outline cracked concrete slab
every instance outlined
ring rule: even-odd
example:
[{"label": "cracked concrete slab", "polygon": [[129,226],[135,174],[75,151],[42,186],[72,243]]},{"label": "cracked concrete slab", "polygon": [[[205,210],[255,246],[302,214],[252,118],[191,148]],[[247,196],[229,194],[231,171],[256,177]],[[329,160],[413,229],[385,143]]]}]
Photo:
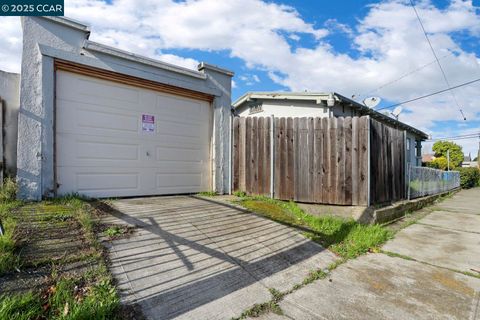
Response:
[{"label": "cracked concrete slab", "polygon": [[476,273],[471,269],[480,270],[480,215],[476,213],[480,210],[480,187],[475,189],[463,190],[435,205],[435,210],[415,224],[401,231],[383,247],[384,250],[411,257],[417,260],[438,266],[462,271]]},{"label": "cracked concrete slab", "polygon": [[420,261],[429,263],[438,266],[471,273],[471,269],[480,269],[480,235],[476,233],[463,232],[432,226],[419,224],[415,224],[399,232],[394,239],[388,242],[384,245],[383,250],[392,252],[410,257]]},{"label": "cracked concrete slab", "polygon": [[187,196],[126,199],[112,201],[109,208],[101,208],[109,213],[102,221],[109,224],[125,224],[136,226],[135,231],[129,237],[106,242],[111,262],[111,270],[118,283],[123,301],[127,303],[138,303],[148,319],[228,319],[238,316],[256,303],[266,302],[272,298],[268,288],[287,290],[304,279],[311,270],[326,267],[336,259],[335,255],[299,234],[296,230],[252,214],[238,208],[206,199]]},{"label": "cracked concrete slab", "polygon": [[328,278],[313,283],[288,296],[279,304],[286,317],[293,319],[470,319],[480,319],[476,313],[478,293],[480,289],[480,279],[468,276],[451,271],[399,258],[390,257],[383,254],[368,254],[355,260],[351,260],[335,269]]},{"label": "cracked concrete slab", "polygon": [[441,210],[454,212],[459,213],[471,214],[480,215],[480,188],[472,188],[474,189],[462,190],[454,195],[450,198],[446,199],[435,206],[436,209]]},{"label": "cracked concrete slab", "polygon": [[458,212],[453,214],[448,211],[433,211],[427,216],[421,219],[420,223],[435,226],[454,230],[461,231],[476,233],[480,234],[480,215],[467,214]]}]

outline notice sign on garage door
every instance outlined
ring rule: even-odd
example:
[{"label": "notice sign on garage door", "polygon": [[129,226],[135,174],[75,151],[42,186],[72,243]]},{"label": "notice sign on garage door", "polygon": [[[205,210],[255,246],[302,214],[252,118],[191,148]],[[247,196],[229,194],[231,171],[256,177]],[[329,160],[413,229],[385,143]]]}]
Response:
[{"label": "notice sign on garage door", "polygon": [[155,131],[155,119],[154,115],[150,115],[144,114],[142,116],[142,130],[143,132],[154,133]]}]

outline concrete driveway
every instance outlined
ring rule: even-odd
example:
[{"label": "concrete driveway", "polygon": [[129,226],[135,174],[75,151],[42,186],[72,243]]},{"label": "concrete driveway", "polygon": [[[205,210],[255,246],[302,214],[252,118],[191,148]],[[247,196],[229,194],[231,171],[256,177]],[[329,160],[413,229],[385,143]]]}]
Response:
[{"label": "concrete driveway", "polygon": [[303,280],[312,269],[325,268],[336,259],[332,253],[302,236],[295,230],[263,218],[236,207],[206,199],[188,196],[123,199],[111,202],[108,216],[102,220],[106,223],[131,225],[137,227],[130,237],[106,242],[111,262],[111,269],[121,291],[122,299],[125,303],[138,303],[146,317],[150,319],[228,319],[236,317],[256,303],[261,303],[272,299],[269,289],[286,290]]}]

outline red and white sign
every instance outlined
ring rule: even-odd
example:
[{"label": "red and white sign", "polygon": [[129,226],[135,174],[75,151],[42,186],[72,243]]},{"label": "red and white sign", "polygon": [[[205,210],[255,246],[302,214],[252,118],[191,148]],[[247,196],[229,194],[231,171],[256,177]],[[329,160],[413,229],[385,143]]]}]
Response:
[{"label": "red and white sign", "polygon": [[142,114],[142,130],[143,132],[154,133],[155,131],[155,119],[154,115],[152,115]]}]

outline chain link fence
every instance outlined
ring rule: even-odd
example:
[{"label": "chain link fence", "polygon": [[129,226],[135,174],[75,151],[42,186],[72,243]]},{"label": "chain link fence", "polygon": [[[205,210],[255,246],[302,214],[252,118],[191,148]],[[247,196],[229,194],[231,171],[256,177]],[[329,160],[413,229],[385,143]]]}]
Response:
[{"label": "chain link fence", "polygon": [[412,199],[437,194],[458,188],[460,187],[460,173],[457,171],[446,171],[424,167],[409,166],[408,175],[408,199]]}]

